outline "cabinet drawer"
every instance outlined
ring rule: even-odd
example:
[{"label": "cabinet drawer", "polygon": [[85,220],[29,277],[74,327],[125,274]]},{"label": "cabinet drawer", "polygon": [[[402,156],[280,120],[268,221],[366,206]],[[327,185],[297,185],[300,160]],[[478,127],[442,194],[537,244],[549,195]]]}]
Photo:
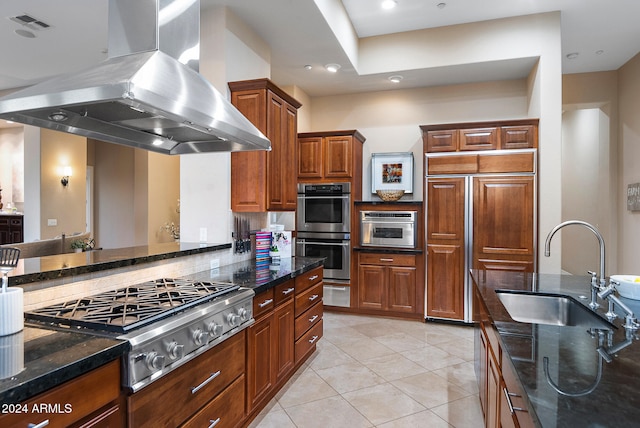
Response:
[{"label": "cabinet drawer", "polygon": [[537,127],[532,125],[521,125],[517,126],[501,126],[501,149],[511,149],[534,148],[536,147],[537,139]]},{"label": "cabinet drawer", "polygon": [[526,153],[521,153],[501,155],[480,155],[478,159],[478,172],[483,173],[499,173],[522,172],[528,172],[533,173],[535,168],[534,155],[533,151]]},{"label": "cabinet drawer", "polygon": [[149,386],[128,397],[129,421],[129,426],[141,427],[178,426],[203,406],[208,403],[211,398],[223,390],[245,371],[245,330],[228,339],[162,378],[158,379]]},{"label": "cabinet drawer", "polygon": [[441,130],[437,131],[427,131],[426,148],[426,152],[442,152],[457,151],[458,147],[458,130]]},{"label": "cabinet drawer", "polygon": [[295,301],[295,315],[297,316],[301,314],[318,302],[322,301],[323,293],[323,286],[322,281],[314,286],[302,293],[296,294]]},{"label": "cabinet drawer", "polygon": [[293,280],[290,280],[286,282],[275,287],[275,294],[274,298],[276,306],[283,302],[289,299],[293,298],[295,289],[295,284]]},{"label": "cabinet drawer", "polygon": [[360,264],[392,265],[395,266],[416,266],[416,256],[407,254],[385,254],[365,253],[361,253],[359,258]]},{"label": "cabinet drawer", "polygon": [[257,318],[264,313],[266,313],[271,310],[275,307],[274,294],[274,290],[273,288],[254,296],[253,302],[253,314],[254,318]]},{"label": "cabinet drawer", "polygon": [[460,130],[459,143],[459,147],[461,151],[468,150],[494,150],[498,148],[498,128],[490,127],[491,128],[486,128],[464,129]]},{"label": "cabinet drawer", "polygon": [[183,425],[184,428],[199,427],[208,427],[213,425],[217,428],[235,427],[244,417],[244,389],[245,380],[244,375],[236,379],[232,384],[216,397],[193,417],[188,422]]},{"label": "cabinet drawer", "polygon": [[323,314],[323,303],[320,301],[314,305],[305,312],[298,316],[295,321],[295,338],[298,339],[310,328],[314,326],[322,320]]},{"label": "cabinet drawer", "polygon": [[0,218],[0,226],[9,226],[10,222],[10,219],[7,217],[3,217],[5,218]]},{"label": "cabinet drawer", "polygon": [[470,155],[452,155],[427,157],[427,169],[429,175],[448,174],[455,174],[476,173],[478,170],[478,156],[469,154]]},{"label": "cabinet drawer", "polygon": [[300,338],[296,340],[295,347],[295,359],[296,363],[297,363],[306,357],[314,348],[318,340],[322,337],[323,333],[323,323],[321,319],[315,326],[310,329]]},{"label": "cabinet drawer", "polygon": [[[7,427],[17,427],[22,426],[26,427],[30,424],[37,425],[48,419],[51,427],[68,426],[94,412],[113,401],[118,399],[120,392],[120,360],[116,360],[94,370],[49,391],[20,404],[28,409],[28,414],[12,413],[0,416],[0,426]],[[55,413],[36,413],[32,407],[43,404],[52,406],[57,405],[62,407]]]},{"label": "cabinet drawer", "polygon": [[316,283],[323,280],[323,268],[324,267],[320,266],[309,271],[299,276],[295,277],[295,284],[296,292],[299,293],[305,290]]}]

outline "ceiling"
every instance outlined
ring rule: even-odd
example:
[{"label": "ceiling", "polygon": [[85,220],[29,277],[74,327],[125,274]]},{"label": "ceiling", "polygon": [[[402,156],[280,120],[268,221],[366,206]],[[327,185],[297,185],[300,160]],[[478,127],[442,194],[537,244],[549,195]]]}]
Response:
[{"label": "ceiling", "polygon": [[[460,67],[445,67],[435,70],[403,70],[401,86],[392,86],[387,79],[390,73],[359,75],[334,33],[316,4],[336,3],[340,0],[201,0],[202,8],[225,6],[271,46],[272,79],[281,86],[296,85],[311,96],[384,90],[490,80],[516,79],[527,76],[537,58],[528,58]],[[554,11],[561,11],[563,73],[577,73],[617,69],[640,51],[640,26],[636,22],[640,12],[640,2],[636,0],[399,0],[394,10],[383,10],[378,6],[379,0],[341,0],[351,25],[359,38]],[[108,0],[3,0],[0,22],[0,59],[0,90],[33,84],[50,76],[79,70],[106,59]],[[24,12],[51,26],[45,29],[29,29],[9,19]],[[327,73],[322,66],[328,63],[338,63],[343,67],[335,74]],[[15,30],[30,30],[36,38],[20,37]],[[574,52],[580,53],[576,59],[569,59],[565,56]],[[304,65],[312,65],[312,70],[305,70]]]}]

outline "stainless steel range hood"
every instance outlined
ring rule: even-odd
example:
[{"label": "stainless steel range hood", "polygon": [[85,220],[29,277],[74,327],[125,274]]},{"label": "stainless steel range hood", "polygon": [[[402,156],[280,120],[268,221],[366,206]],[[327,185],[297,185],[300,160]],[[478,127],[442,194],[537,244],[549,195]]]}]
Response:
[{"label": "stainless steel range hood", "polygon": [[198,72],[200,1],[195,0],[109,0],[109,59],[94,67],[80,72],[51,79],[0,98],[0,118],[84,136],[95,139],[168,154],[254,150],[270,150],[270,141],[208,82]]}]

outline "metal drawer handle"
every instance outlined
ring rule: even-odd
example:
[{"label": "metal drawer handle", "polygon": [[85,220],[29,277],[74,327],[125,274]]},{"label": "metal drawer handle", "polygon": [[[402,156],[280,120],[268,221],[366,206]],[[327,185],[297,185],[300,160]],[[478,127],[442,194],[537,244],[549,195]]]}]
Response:
[{"label": "metal drawer handle", "polygon": [[319,295],[318,294],[314,294],[316,295],[311,295],[313,296],[309,297],[309,301],[313,301],[319,297]]},{"label": "metal drawer handle", "polygon": [[320,337],[316,335],[312,337],[309,341],[309,343],[313,344],[313,343]]},{"label": "metal drawer handle", "polygon": [[514,407],[511,400],[511,396],[514,396],[519,397],[519,395],[510,393],[508,391],[506,388],[503,388],[503,392],[506,398],[509,409],[511,414],[515,414],[515,411],[518,411],[527,412],[527,410],[519,407]]},{"label": "metal drawer handle", "polygon": [[273,299],[269,299],[263,302],[258,305],[261,309],[262,308],[272,303],[273,301]]},{"label": "metal drawer handle", "polygon": [[312,323],[320,316],[318,315],[314,315],[313,317],[309,319],[309,322]]},{"label": "metal drawer handle", "polygon": [[392,262],[395,260],[392,258],[380,258],[379,260],[382,262]]},{"label": "metal drawer handle", "polygon": [[199,385],[196,387],[192,387],[191,389],[191,393],[194,394],[213,380],[221,374],[221,373],[220,369],[216,372],[211,374],[209,378],[208,378]]},{"label": "metal drawer handle", "polygon": [[218,418],[214,420],[210,420],[210,424],[211,423],[208,428],[212,428],[216,426],[221,420],[221,418]]},{"label": "metal drawer handle", "polygon": [[308,278],[309,281],[313,281],[317,279],[320,276],[316,275],[314,275]]},{"label": "metal drawer handle", "polygon": [[289,294],[295,290],[296,289],[292,287],[292,288],[287,289],[282,292],[284,295],[288,295]]},{"label": "metal drawer handle", "polygon": [[49,425],[49,421],[48,419],[36,424],[30,423],[26,426],[29,428],[41,428],[45,427]]}]

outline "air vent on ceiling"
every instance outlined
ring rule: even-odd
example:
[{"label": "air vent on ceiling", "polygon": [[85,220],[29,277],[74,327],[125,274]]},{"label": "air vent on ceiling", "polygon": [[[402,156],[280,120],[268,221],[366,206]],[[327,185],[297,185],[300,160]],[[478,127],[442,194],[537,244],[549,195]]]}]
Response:
[{"label": "air vent on ceiling", "polygon": [[50,25],[36,18],[25,13],[25,14],[12,17],[8,18],[11,20],[32,30],[44,30],[50,28]]}]

